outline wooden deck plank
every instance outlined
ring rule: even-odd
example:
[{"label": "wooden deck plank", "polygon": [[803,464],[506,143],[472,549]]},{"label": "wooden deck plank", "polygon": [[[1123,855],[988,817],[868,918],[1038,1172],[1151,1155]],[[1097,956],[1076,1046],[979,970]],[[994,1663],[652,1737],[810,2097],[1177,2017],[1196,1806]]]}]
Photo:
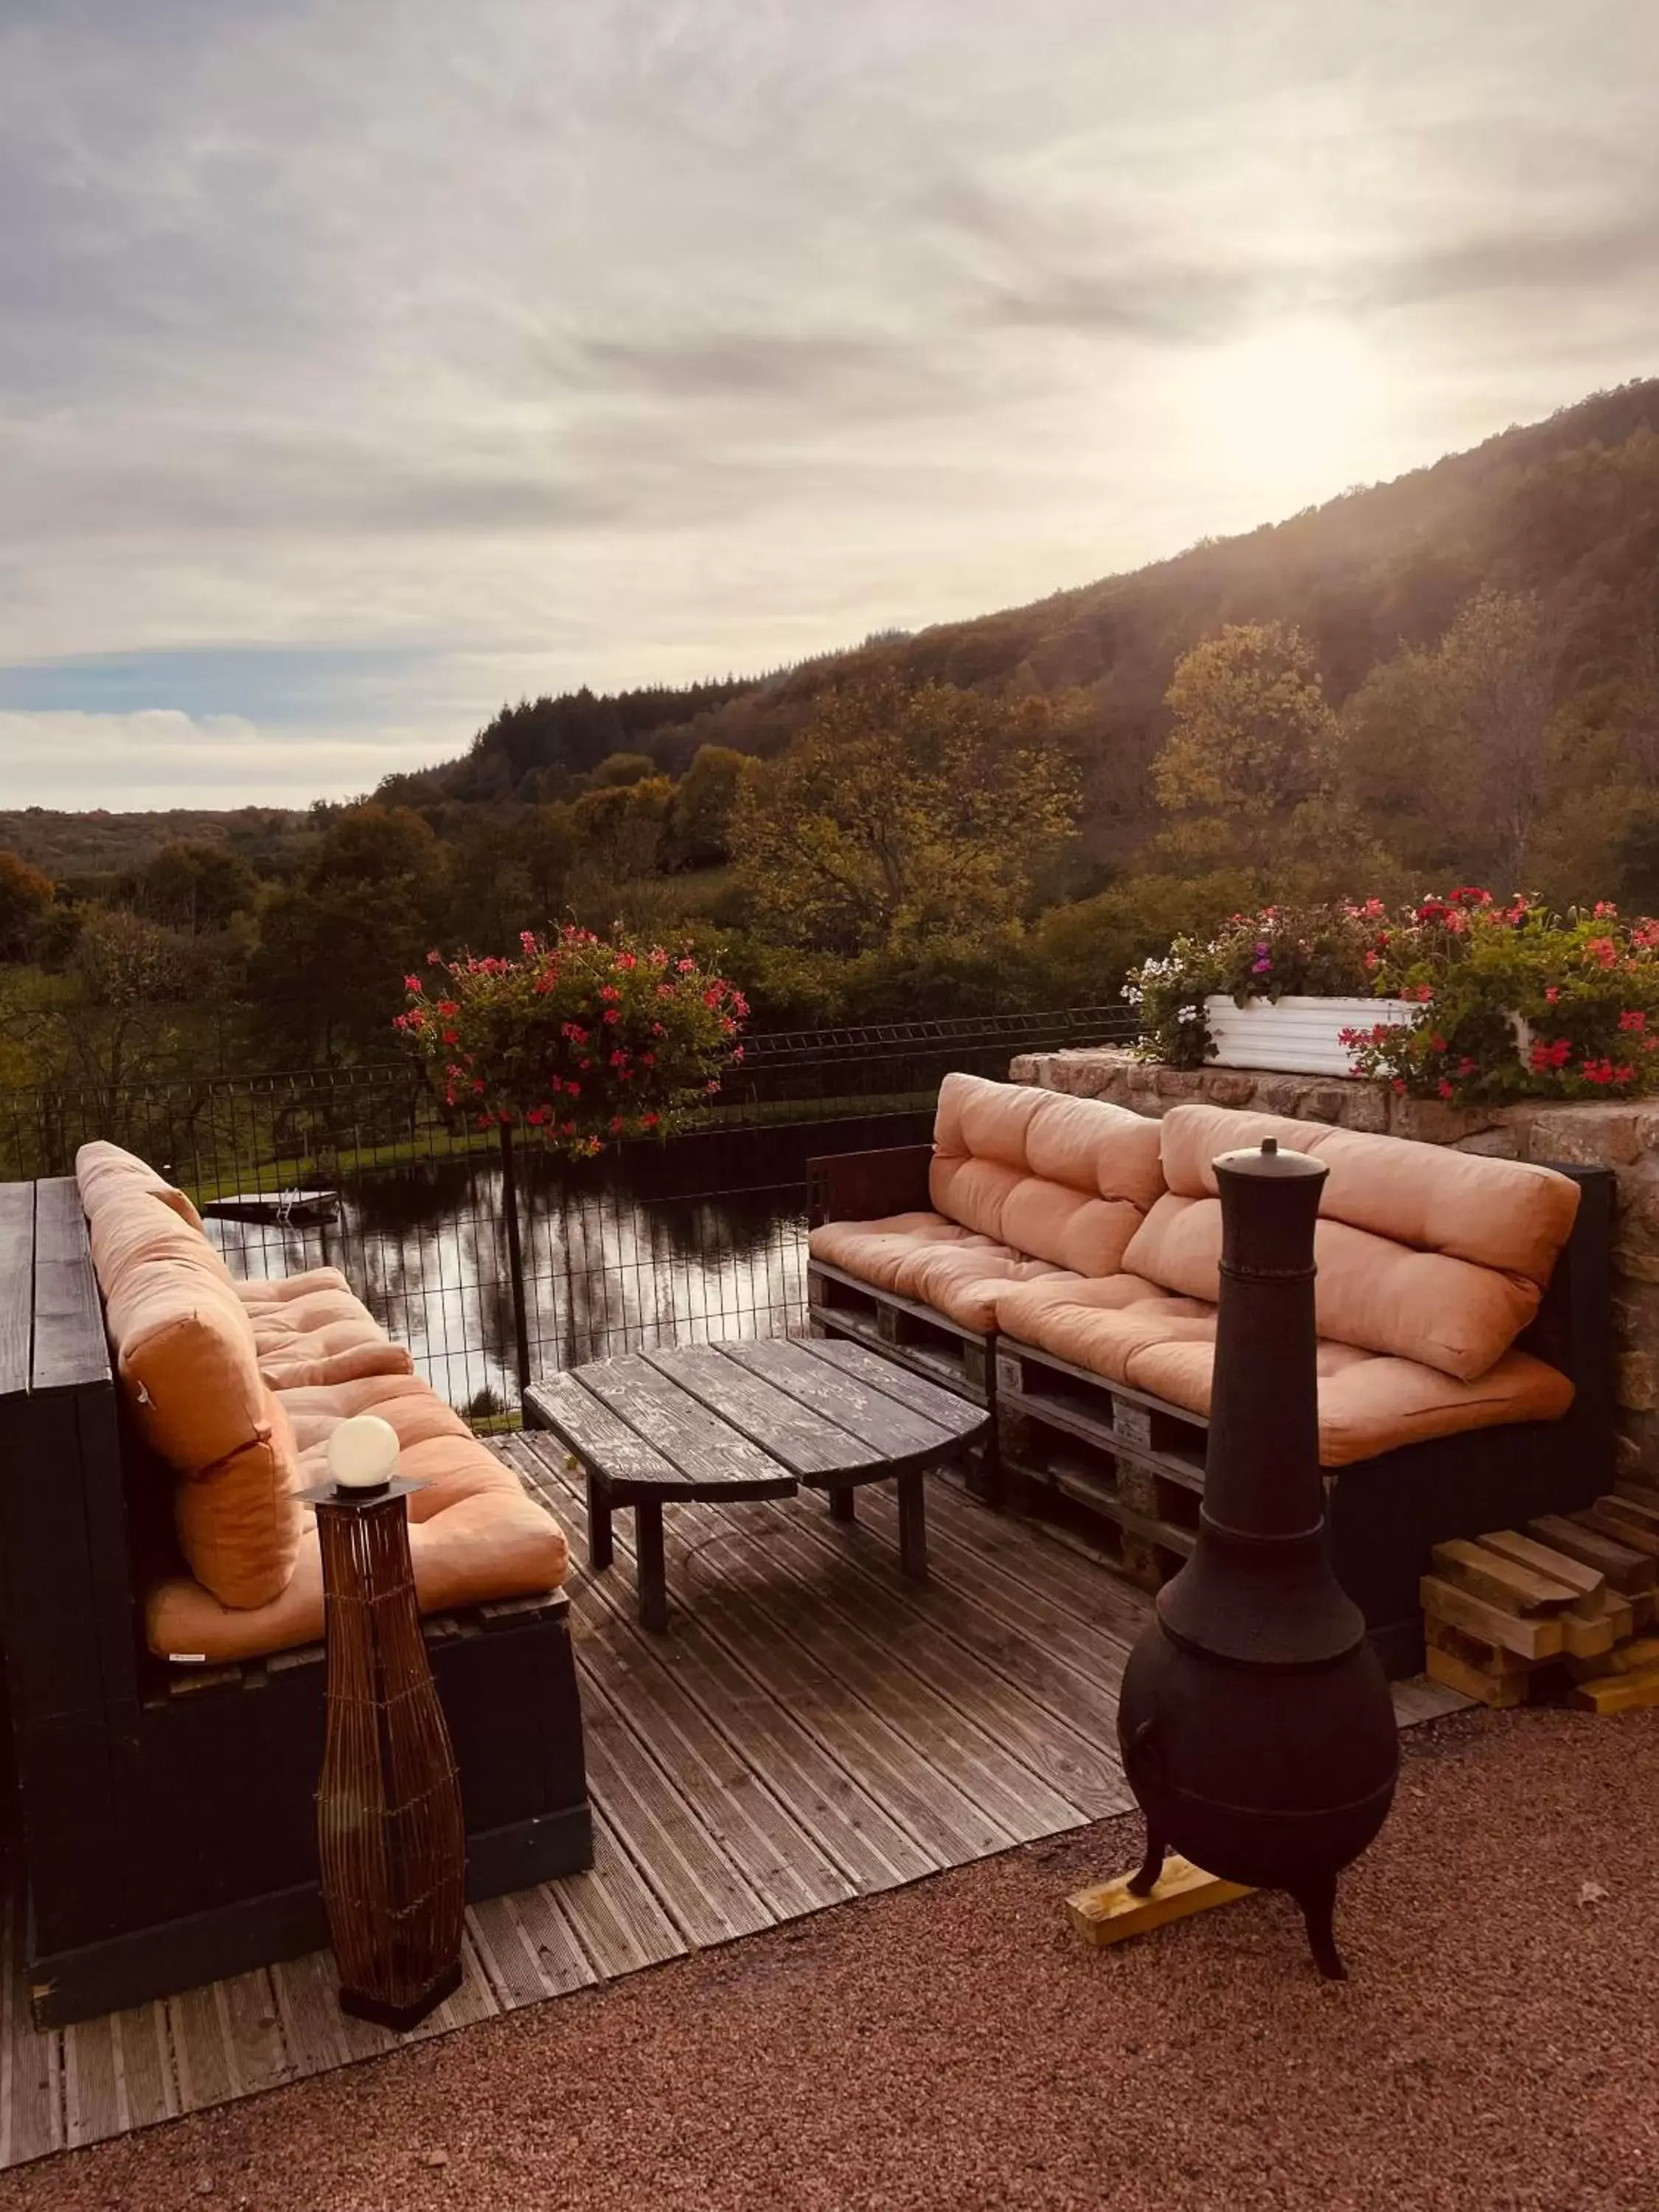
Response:
[{"label": "wooden deck plank", "polygon": [[[902,1576],[896,1560],[896,1515],[867,1514],[866,1541],[824,1516],[805,1513],[791,1516],[791,1533],[884,1604],[903,1600],[961,1650],[988,1665],[1039,1709],[1115,1765],[1117,1687],[1127,1647],[1103,1639],[1093,1662],[1086,1667],[1054,1656],[1043,1633],[1044,1613],[1041,1601],[1025,1598],[953,1542],[935,1548],[928,1583],[918,1585]],[[1074,1632],[1067,1617],[1059,1616],[1067,1634]],[[939,1485],[928,1486],[931,1510]]]},{"label": "wooden deck plank", "polygon": [[327,2071],[349,2062],[354,2055],[343,2032],[343,2019],[337,2002],[337,1976],[331,1954],[317,1952],[276,1965],[270,1970],[290,2059],[296,2078]]},{"label": "wooden deck plank", "polygon": [[597,1682],[588,1678],[582,1688],[590,1794],[647,1883],[691,1948],[706,1948],[775,1923],[770,1911],[695,1817]]},{"label": "wooden deck plank", "polygon": [[63,2036],[65,2137],[70,2148],[124,2133],[129,2125],[121,2090],[116,2050],[116,2028],[112,2018],[106,2017],[67,2028]]},{"label": "wooden deck plank", "polygon": [[31,2014],[24,1961],[25,1900],[21,1881],[15,1881],[0,1904],[0,2167],[20,2163],[61,2148],[64,2140],[61,2096],[62,2036],[37,2031]]},{"label": "wooden deck plank", "polygon": [[[781,1600],[763,1542],[747,1547],[738,1539],[726,1574],[697,1600],[705,1626],[718,1620],[728,1650],[751,1655],[793,1714],[840,1765],[878,1773],[881,1801],[939,1865],[955,1864],[1051,1829],[1030,1827],[1030,1816],[1010,1791],[994,1743],[952,1741],[963,1734],[947,1707],[927,1710],[926,1686],[895,1668],[883,1682],[880,1662],[854,1648],[841,1650],[836,1624],[804,1625],[787,1618],[795,1601],[793,1589]],[[726,1508],[690,1506],[681,1509],[669,1541],[673,1565],[683,1573],[690,1553],[712,1542],[727,1546]],[[1006,1819],[989,1811],[966,1776],[974,1775],[987,1796],[1003,1803]],[[1058,1799],[1059,1825],[1077,1825],[1082,1815]],[[851,1682],[841,1669],[844,1661],[859,1678]],[[943,1762],[932,1754],[938,1744],[947,1750]]]},{"label": "wooden deck plank", "polygon": [[689,1947],[612,1832],[605,1814],[595,1810],[593,1866],[590,1870],[562,1879],[556,1886],[559,1902],[598,1974],[611,1979],[684,1954]]},{"label": "wooden deck plank", "polygon": [[657,1654],[647,1649],[630,1622],[606,1606],[586,1577],[573,1591],[573,1613],[578,1624],[577,1659],[585,1675],[611,1691],[629,1724],[708,1830],[717,1836],[773,1921],[850,1897],[854,1887],[786,1809],[761,1775],[738,1755]]},{"label": "wooden deck plank", "polygon": [[921,1607],[896,1610],[896,1593],[881,1591],[846,1561],[808,1541],[797,1516],[793,1525],[776,1527],[766,1538],[770,1556],[793,1575],[805,1603],[817,1602],[871,1640],[886,1640],[917,1676],[965,1717],[977,1717],[992,1732],[995,1741],[1036,1778],[1051,1784],[1087,1820],[1097,1820],[1132,1809],[1134,1802],[1116,1757],[1028,1698],[1016,1679],[940,1629]]},{"label": "wooden deck plank", "polygon": [[[779,1699],[775,1686],[753,1668],[753,1654],[722,1643],[711,1620],[681,1614],[675,1625],[676,1676],[738,1754],[762,1775],[793,1818],[846,1878],[851,1893],[881,1889],[932,1871],[937,1865],[818,1743]],[[611,1610],[620,1632],[637,1636],[626,1596],[613,1577],[593,1577],[595,1589]]]}]

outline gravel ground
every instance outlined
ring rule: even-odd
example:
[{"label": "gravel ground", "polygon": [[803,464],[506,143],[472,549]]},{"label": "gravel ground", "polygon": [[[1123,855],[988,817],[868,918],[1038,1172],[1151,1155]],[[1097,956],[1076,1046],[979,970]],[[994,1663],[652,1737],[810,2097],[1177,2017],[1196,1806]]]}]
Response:
[{"label": "gravel ground", "polygon": [[1066,1891],[1134,1863],[1139,1824],[1115,1820],[303,2085],[0,2177],[0,2203],[38,2212],[138,2212],[216,2203],[295,2212],[535,2207],[849,2212],[907,2208],[1314,2208],[1322,2212],[1641,2212],[1659,2205],[1659,1711],[1610,1719],[1536,1712],[1458,1717],[1411,1736],[1390,1828],[1345,1884],[1338,1924],[1354,1978],[1330,1986],[1315,1978],[1288,1902],[1260,1895],[1103,1954],[1079,1948],[1060,1922]]}]

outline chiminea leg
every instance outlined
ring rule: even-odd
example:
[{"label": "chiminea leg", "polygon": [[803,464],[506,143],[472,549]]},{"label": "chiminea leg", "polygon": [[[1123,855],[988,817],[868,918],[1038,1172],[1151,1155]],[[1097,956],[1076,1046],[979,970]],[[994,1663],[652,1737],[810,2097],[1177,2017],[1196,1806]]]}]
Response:
[{"label": "chiminea leg", "polygon": [[1345,1979],[1348,1976],[1335,1944],[1333,1923],[1337,1881],[1334,1872],[1320,1877],[1292,1893],[1303,1913],[1309,1942],[1320,1975],[1329,1979]]},{"label": "chiminea leg", "polygon": [[1148,1821],[1146,1854],[1142,1865],[1128,1884],[1129,1893],[1145,1898],[1152,1893],[1162,1872],[1168,1847]]}]

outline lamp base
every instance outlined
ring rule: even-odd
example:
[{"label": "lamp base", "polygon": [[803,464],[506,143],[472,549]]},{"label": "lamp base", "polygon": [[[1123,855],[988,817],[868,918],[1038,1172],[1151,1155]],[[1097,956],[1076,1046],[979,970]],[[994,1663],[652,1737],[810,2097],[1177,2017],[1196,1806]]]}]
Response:
[{"label": "lamp base", "polygon": [[341,1986],[337,1998],[342,2012],[399,2033],[418,2025],[460,1987],[463,1978],[463,1966],[457,1960],[417,1997],[400,2006],[373,1994]]}]

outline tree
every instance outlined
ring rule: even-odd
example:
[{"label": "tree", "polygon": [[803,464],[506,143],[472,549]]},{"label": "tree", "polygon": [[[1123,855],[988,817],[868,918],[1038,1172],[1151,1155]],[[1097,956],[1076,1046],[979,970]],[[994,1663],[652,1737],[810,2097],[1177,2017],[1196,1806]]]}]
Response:
[{"label": "tree", "polygon": [[1170,731],[1152,771],[1156,796],[1177,835],[1174,842],[1249,864],[1268,864],[1293,842],[1292,816],[1297,807],[1328,793],[1333,775],[1336,727],[1311,651],[1295,626],[1273,623],[1226,626],[1194,647],[1178,661],[1164,698],[1172,717]]},{"label": "tree", "polygon": [[1455,619],[1438,651],[1453,709],[1450,738],[1468,763],[1476,788],[1474,822],[1492,823],[1493,866],[1500,889],[1515,889],[1521,882],[1534,832],[1551,795],[1557,638],[1535,594],[1507,594],[1488,586],[1477,592]]},{"label": "tree", "polygon": [[1006,922],[1024,907],[1035,868],[1073,832],[1078,775],[1065,746],[1066,712],[1045,696],[1005,703],[935,683],[907,691],[890,676],[841,690],[821,703],[812,720],[781,759],[746,769],[732,822],[732,846],[752,896],[781,940],[843,954],[917,946],[941,934],[975,938]]},{"label": "tree", "polygon": [[674,791],[666,825],[665,859],[671,866],[691,869],[714,866],[728,860],[731,822],[745,763],[744,756],[725,746],[702,745]]},{"label": "tree", "polygon": [[223,846],[187,842],[168,844],[137,873],[133,886],[133,900],[139,910],[158,921],[193,935],[224,929],[234,914],[252,903],[254,877],[245,861]]},{"label": "tree", "polygon": [[33,951],[37,930],[52,903],[55,887],[49,878],[14,853],[0,850],[0,961],[18,962],[28,960]]}]

